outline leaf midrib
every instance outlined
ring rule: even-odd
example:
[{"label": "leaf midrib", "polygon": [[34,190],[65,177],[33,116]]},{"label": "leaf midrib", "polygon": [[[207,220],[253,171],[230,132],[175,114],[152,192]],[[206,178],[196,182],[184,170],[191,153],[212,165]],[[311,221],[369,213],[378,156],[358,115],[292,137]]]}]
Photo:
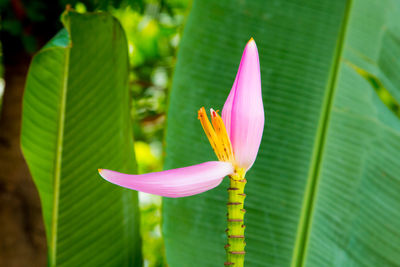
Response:
[{"label": "leaf midrib", "polygon": [[71,44],[69,44],[65,49],[64,72],[63,77],[63,81],[61,89],[61,95],[60,102],[59,115],[57,129],[56,151],[54,175],[53,194],[52,220],[51,223],[51,238],[49,258],[49,266],[56,266],[57,240],[58,219],[59,209],[60,177],[61,179],[62,154],[64,133],[65,117],[66,99],[67,95],[68,83],[69,64]]},{"label": "leaf midrib", "polygon": [[317,194],[323,155],[328,127],[331,113],[332,105],[337,85],[338,77],[346,34],[348,26],[351,8],[352,0],[348,0],[345,7],[344,14],[332,62],[333,62],[330,72],[326,88],[326,93],[322,107],[322,111],[320,116],[318,129],[316,135],[316,139],[314,146],[306,187],[297,234],[291,265],[293,267],[304,266],[305,264],[307,249],[315,204],[315,198]]}]

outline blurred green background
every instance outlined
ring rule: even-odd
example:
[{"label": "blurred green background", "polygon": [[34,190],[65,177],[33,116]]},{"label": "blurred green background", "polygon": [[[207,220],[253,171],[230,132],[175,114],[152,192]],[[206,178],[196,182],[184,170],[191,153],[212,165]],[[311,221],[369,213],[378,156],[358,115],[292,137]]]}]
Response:
[{"label": "blurred green background", "polygon": [[[163,155],[163,137],[165,125],[168,91],[171,85],[173,70],[176,60],[176,54],[186,17],[190,11],[191,1],[180,0],[164,1],[153,1],[149,0],[144,2],[143,11],[128,6],[124,8],[110,8],[111,13],[119,19],[127,35],[129,48],[130,62],[130,82],[132,94],[132,108],[131,112],[134,128],[135,150],[139,173],[162,171]],[[161,233],[161,197],[139,192],[141,216],[141,222],[140,229],[143,240],[143,248],[144,266],[166,266],[165,251]],[[87,7],[82,3],[77,3],[75,10],[85,12]]]},{"label": "blurred green background", "polygon": [[[129,7],[122,9],[112,9],[112,14],[119,19],[126,32],[128,38],[131,70],[130,81],[132,93],[132,117],[134,124],[135,150],[139,173],[162,171],[163,153],[162,145],[165,125],[168,90],[171,86],[173,69],[176,59],[176,53],[186,16],[189,11],[190,1],[178,0],[171,1],[146,1],[143,14]],[[165,251],[161,233],[161,197],[151,195],[144,193],[139,193],[141,216],[141,232],[143,240],[143,248],[144,266],[166,266]],[[83,5],[78,5],[77,10]]]}]

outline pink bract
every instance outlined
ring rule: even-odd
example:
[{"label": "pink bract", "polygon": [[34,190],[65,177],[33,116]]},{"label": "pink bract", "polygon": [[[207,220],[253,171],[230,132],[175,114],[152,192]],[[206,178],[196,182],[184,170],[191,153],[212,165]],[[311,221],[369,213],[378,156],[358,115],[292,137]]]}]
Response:
[{"label": "pink bract", "polygon": [[255,42],[252,38],[247,44],[244,51],[233,86],[223,108],[222,115],[223,120],[231,140],[232,146],[234,153],[236,163],[238,166],[247,170],[252,166],[256,158],[260,145],[264,127],[264,111],[262,99],[261,82],[259,60],[257,47]]},{"label": "pink bract", "polygon": [[217,186],[221,183],[223,178],[227,175],[232,174],[234,170],[232,164],[227,162],[213,161],[209,161],[201,164],[180,168],[158,172],[139,175],[135,175],[125,174],[114,171],[103,169],[99,170],[100,175],[106,180],[110,182],[126,188],[132,189],[143,192],[172,198],[189,196],[201,193]]},{"label": "pink bract", "polygon": [[[261,88],[260,68],[257,47],[252,38],[246,45],[233,86],[224,105],[222,113],[222,117],[226,130],[225,136],[228,135],[231,143],[234,155],[227,158],[220,159],[230,162],[218,161],[211,161],[192,166],[159,172],[137,175],[125,174],[109,170],[99,169],[99,173],[105,180],[123,187],[147,193],[168,197],[184,197],[198,194],[211,189],[219,185],[225,176],[233,174],[236,168],[246,171],[252,166],[256,158],[259,148],[263,132],[264,124],[264,111],[262,99]],[[210,124],[202,127],[209,127],[207,131],[210,131]],[[229,139],[228,141],[223,144],[229,143]]]}]

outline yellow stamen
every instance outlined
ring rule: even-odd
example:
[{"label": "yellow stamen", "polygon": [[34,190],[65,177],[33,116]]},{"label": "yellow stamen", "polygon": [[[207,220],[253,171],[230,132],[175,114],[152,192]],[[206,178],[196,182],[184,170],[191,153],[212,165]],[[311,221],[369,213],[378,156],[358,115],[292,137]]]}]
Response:
[{"label": "yellow stamen", "polygon": [[198,118],[200,121],[204,131],[205,132],[210,143],[213,149],[219,160],[222,160],[222,156],[223,157],[220,153],[220,143],[218,138],[209,120],[205,111],[204,107],[202,107],[198,112]]},{"label": "yellow stamen", "polygon": [[212,109],[210,109],[212,124],[215,131],[223,147],[224,153],[229,161],[233,162],[233,153],[231,145],[230,139],[227,133],[226,128],[222,119],[217,112],[219,112]]},{"label": "yellow stamen", "polygon": [[209,120],[203,106],[198,112],[198,117],[212,147],[215,153],[220,161],[229,161],[233,162],[233,154],[231,144],[224,124],[220,116],[215,111],[211,109],[212,126]]}]

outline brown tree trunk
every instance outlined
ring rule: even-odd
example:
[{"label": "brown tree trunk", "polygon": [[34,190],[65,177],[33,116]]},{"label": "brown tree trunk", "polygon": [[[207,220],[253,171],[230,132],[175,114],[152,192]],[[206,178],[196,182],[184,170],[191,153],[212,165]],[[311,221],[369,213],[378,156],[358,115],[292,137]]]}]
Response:
[{"label": "brown tree trunk", "polygon": [[0,266],[15,267],[39,267],[46,266],[47,258],[46,240],[39,196],[21,152],[20,141],[22,106],[22,100],[26,76],[32,55],[36,51],[58,32],[62,25],[58,19],[64,7],[62,5],[63,1],[47,0],[30,1],[20,0],[10,0],[5,2],[0,10],[1,22],[12,21],[7,27],[0,27],[0,39],[2,50],[2,58],[4,65],[5,90],[0,118]]},{"label": "brown tree trunk", "polygon": [[34,185],[28,169],[21,152],[20,145],[20,138],[22,107],[22,99],[26,76],[30,61],[30,56],[23,53],[15,57],[13,62],[5,62],[5,90],[4,94],[0,120],[0,266],[16,267],[29,266],[45,266],[47,261],[45,232],[42,218],[41,207],[37,190]]}]

